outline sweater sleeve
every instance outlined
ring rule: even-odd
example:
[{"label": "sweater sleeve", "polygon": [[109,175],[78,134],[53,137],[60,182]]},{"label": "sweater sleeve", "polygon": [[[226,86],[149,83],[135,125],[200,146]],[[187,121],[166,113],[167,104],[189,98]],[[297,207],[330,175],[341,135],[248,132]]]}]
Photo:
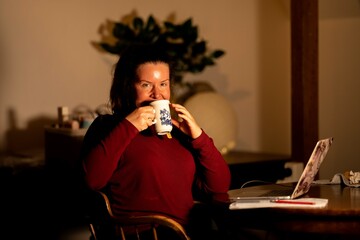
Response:
[{"label": "sweater sleeve", "polygon": [[[139,132],[130,122],[125,119],[117,123],[113,124],[110,122],[96,119],[89,129],[84,139],[84,148],[85,150],[82,159],[83,161],[84,179],[89,188],[94,190],[98,190],[106,186],[117,166],[118,162],[126,148],[131,141]],[[114,125],[114,127],[110,126]]]},{"label": "sweater sleeve", "polygon": [[212,139],[203,131],[201,135],[196,139],[192,141],[192,145],[196,155],[198,167],[197,168],[197,175],[196,186],[201,190],[207,194],[213,195],[216,194],[227,194],[228,189],[229,190],[231,178],[230,171],[228,165],[220,153],[215,146]]}]

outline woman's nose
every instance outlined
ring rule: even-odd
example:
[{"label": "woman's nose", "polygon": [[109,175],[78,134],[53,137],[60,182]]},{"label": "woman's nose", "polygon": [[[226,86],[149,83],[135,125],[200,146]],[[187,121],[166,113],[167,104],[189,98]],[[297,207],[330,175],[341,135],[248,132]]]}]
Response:
[{"label": "woman's nose", "polygon": [[156,99],[160,99],[161,97],[161,92],[159,88],[155,86],[154,85],[152,93],[152,97]]}]

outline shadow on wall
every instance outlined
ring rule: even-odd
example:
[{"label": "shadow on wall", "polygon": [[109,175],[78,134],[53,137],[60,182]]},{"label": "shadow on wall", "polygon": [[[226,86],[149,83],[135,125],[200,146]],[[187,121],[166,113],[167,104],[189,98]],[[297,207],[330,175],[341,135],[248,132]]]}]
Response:
[{"label": "shadow on wall", "polygon": [[7,115],[9,129],[7,130],[5,135],[6,147],[5,151],[9,153],[16,154],[25,154],[35,150],[44,149],[44,128],[46,125],[50,125],[54,123],[56,119],[44,116],[35,117],[29,120],[26,128],[22,129],[18,127],[16,111],[13,109],[9,109]]}]

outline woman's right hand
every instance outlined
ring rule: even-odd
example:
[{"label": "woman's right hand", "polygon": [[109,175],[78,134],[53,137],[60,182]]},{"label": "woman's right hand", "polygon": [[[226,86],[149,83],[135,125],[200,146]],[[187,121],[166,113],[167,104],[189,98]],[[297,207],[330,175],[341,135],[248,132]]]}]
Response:
[{"label": "woman's right hand", "polygon": [[144,106],[136,109],[125,118],[131,123],[140,131],[142,131],[146,129],[153,124],[153,122],[155,118],[155,111],[153,107],[151,106]]}]

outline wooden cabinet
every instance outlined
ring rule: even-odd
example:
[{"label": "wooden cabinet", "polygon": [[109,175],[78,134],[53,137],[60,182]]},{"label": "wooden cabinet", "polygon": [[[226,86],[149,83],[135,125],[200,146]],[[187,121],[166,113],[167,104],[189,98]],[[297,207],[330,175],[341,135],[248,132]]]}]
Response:
[{"label": "wooden cabinet", "polygon": [[75,130],[64,128],[59,128],[45,127],[45,162],[46,166],[52,169],[67,170],[72,170],[76,168],[79,163],[80,152],[81,150],[83,139],[87,130],[86,128],[82,129]]},{"label": "wooden cabinet", "polygon": [[[232,179],[231,184],[231,189],[239,188],[245,183],[249,181],[254,181],[253,185],[258,181],[275,182],[291,175],[291,170],[284,167],[286,162],[290,161],[290,156],[277,154],[265,153],[254,152],[238,151],[232,151],[224,155],[224,158],[229,165],[230,170]],[[251,185],[249,182],[249,186]]]}]

